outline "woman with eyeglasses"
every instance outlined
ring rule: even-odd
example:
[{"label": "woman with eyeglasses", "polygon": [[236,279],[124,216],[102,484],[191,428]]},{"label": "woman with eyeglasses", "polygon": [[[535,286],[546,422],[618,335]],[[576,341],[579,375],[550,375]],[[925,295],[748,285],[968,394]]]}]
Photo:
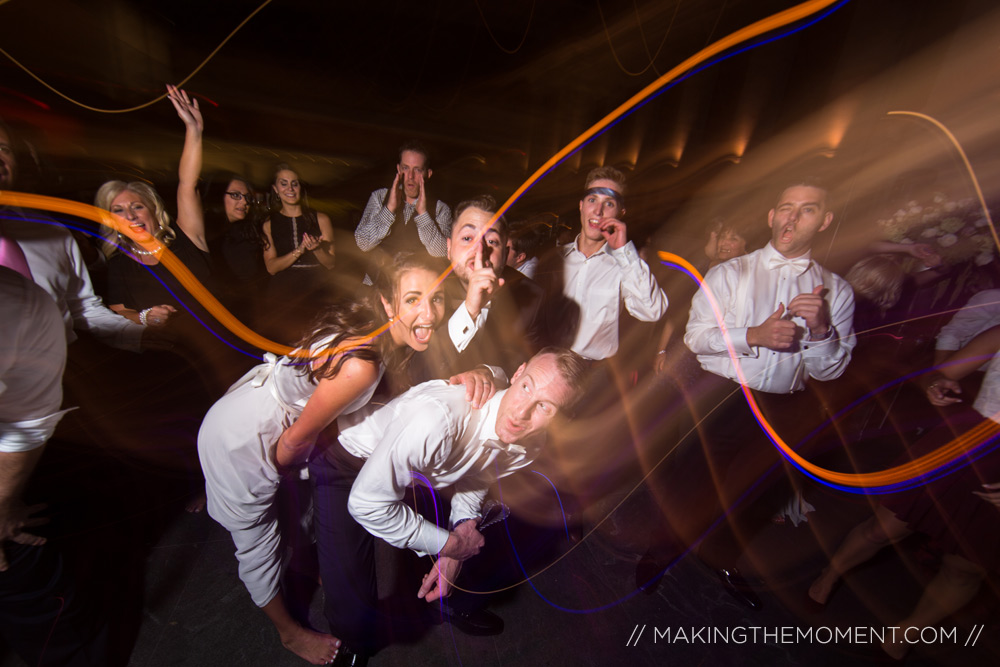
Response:
[{"label": "woman with eyeglasses", "polygon": [[266,288],[269,276],[265,268],[262,255],[265,243],[260,227],[266,218],[266,210],[259,204],[258,195],[247,179],[235,174],[227,174],[216,182],[225,186],[221,195],[216,187],[209,186],[206,196],[206,224],[213,271],[223,290],[224,302],[241,321],[254,328],[259,303]]}]

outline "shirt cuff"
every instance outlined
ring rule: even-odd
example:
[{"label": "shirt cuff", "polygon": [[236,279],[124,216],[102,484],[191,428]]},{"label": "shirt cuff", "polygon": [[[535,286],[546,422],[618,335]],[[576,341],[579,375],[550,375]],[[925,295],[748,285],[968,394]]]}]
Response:
[{"label": "shirt cuff", "polygon": [[955,351],[961,348],[961,341],[956,337],[945,337],[939,335],[935,346],[935,350],[946,351]]},{"label": "shirt cuff", "polygon": [[414,223],[418,225],[418,227],[430,225],[436,229],[437,229],[434,220],[430,214],[428,210],[423,213],[414,215],[413,219]]},{"label": "shirt cuff", "polygon": [[468,346],[478,331],[485,323],[488,312],[488,307],[484,307],[474,321],[467,309],[464,300],[455,310],[448,323],[448,331],[452,342],[459,353],[463,352]]},{"label": "shirt cuff", "polygon": [[831,325],[829,330],[827,336],[822,339],[813,341],[807,340],[801,340],[801,346],[803,357],[820,357],[827,356],[829,350],[829,346],[836,341],[838,337],[835,328]]},{"label": "shirt cuff", "polygon": [[63,415],[75,408],[70,408],[39,418],[9,423],[0,423],[0,452],[10,453],[30,451],[42,447],[51,436]]},{"label": "shirt cuff", "polygon": [[450,535],[449,531],[424,519],[422,520],[414,537],[409,547],[419,555],[437,555],[444,547]]},{"label": "shirt cuff", "polygon": [[617,249],[608,248],[608,252],[614,259],[621,268],[626,269],[637,264],[641,261],[637,251],[632,241],[628,241],[625,245]]},{"label": "shirt cuff", "polygon": [[748,357],[759,357],[759,348],[751,347],[747,341],[748,327],[741,327],[727,330],[734,349],[737,354]]}]

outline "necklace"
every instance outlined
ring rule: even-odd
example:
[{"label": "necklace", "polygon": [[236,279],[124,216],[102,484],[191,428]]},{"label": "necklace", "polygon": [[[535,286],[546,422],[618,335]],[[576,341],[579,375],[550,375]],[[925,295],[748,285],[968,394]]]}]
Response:
[{"label": "necklace", "polygon": [[161,252],[165,246],[161,244],[159,248],[151,251],[145,250],[132,241],[125,239],[119,232],[119,239],[128,251],[136,255],[147,256],[152,256]]}]

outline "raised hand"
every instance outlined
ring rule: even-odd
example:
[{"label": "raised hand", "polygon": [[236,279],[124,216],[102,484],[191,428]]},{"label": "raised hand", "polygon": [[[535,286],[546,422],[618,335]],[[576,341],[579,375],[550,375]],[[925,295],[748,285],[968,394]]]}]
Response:
[{"label": "raised hand", "polygon": [[611,249],[619,249],[627,243],[627,229],[625,223],[616,218],[601,218],[600,231]]},{"label": "raised hand", "polygon": [[792,322],[783,318],[785,311],[785,304],[779,304],[777,310],[773,313],[759,326],[747,328],[747,343],[753,347],[763,347],[778,351],[787,350],[793,345],[797,334],[797,326]]},{"label": "raised hand", "polygon": [[476,245],[474,260],[474,269],[469,277],[465,303],[470,316],[475,320],[485,305],[489,303],[495,290],[504,284],[503,278],[498,278],[488,259],[484,261],[484,248],[483,243],[479,241]]},{"label": "raised hand", "polygon": [[427,202],[424,175],[419,170],[416,174],[416,179],[419,191],[415,205],[416,215],[421,215],[427,212]]},{"label": "raised hand", "polygon": [[397,166],[396,173],[389,191],[385,206],[394,215],[398,213],[400,198],[400,180],[401,174],[398,164]]},{"label": "raised hand", "polygon": [[807,328],[812,336],[819,338],[826,336],[830,327],[830,318],[829,307],[825,299],[821,296],[825,288],[823,285],[817,285],[810,294],[801,294],[794,297],[788,305],[788,313],[793,316],[800,317],[805,320]]},{"label": "raised hand", "polygon": [[204,127],[204,123],[198,103],[196,99],[192,100],[185,91],[179,89],[175,86],[169,84],[166,86],[168,93],[168,97],[172,103],[182,121],[190,128],[195,129],[199,132],[203,131]]}]

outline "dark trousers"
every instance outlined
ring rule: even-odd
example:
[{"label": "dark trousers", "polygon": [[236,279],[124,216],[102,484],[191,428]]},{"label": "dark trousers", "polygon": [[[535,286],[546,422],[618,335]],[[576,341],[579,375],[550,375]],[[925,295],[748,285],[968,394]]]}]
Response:
[{"label": "dark trousers", "polygon": [[[755,418],[738,384],[706,373],[699,381],[698,414],[703,420],[679,446],[662,477],[657,492],[666,520],[654,534],[653,549],[664,560],[680,555],[684,548],[704,537],[700,550],[701,557],[716,567],[732,566],[748,540],[767,523],[789,492],[789,486],[780,482],[787,480],[791,469]],[[820,406],[808,391],[791,394],[753,393],[763,415],[787,444],[807,459],[816,442],[802,440],[823,419]]]},{"label": "dark trousers", "polygon": [[332,443],[331,449],[337,450],[336,461],[325,455],[316,456],[309,464],[310,477],[313,481],[315,509],[315,525],[320,574],[325,596],[325,614],[330,625],[330,631],[354,651],[372,654],[376,649],[375,629],[378,598],[374,549],[374,537],[355,521],[348,511],[348,502],[351,489],[363,461],[350,456],[338,443]]}]

